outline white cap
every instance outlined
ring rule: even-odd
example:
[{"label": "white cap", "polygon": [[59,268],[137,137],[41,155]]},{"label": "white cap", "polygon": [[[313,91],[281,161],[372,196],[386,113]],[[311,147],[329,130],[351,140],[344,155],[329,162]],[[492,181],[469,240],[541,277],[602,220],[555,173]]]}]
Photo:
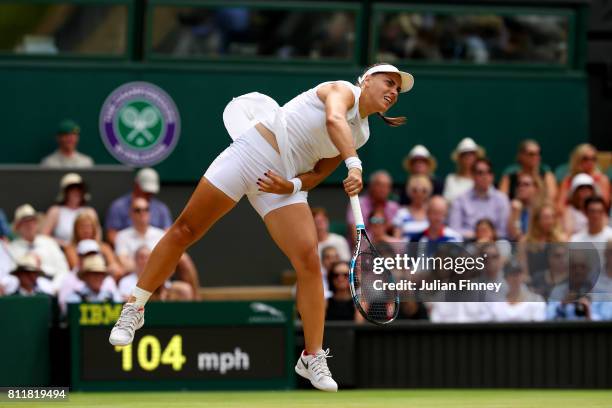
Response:
[{"label": "white cap", "polygon": [[25,204],[20,206],[15,210],[13,223],[16,225],[22,220],[26,218],[30,218],[38,216],[34,208],[29,204]]},{"label": "white cap", "polygon": [[97,241],[96,241],[92,239],[86,239],[80,241],[77,246],[77,253],[80,257],[89,253],[99,253],[100,251],[100,247]]},{"label": "white cap", "polygon": [[154,169],[150,168],[142,168],[136,173],[135,182],[139,185],[140,189],[147,193],[157,194],[160,188],[159,179],[158,173]]},{"label": "white cap", "polygon": [[576,175],[575,175],[572,180],[570,190],[570,195],[574,193],[579,187],[584,186],[590,186],[595,189],[595,185],[594,180],[591,176],[585,173],[580,173]]},{"label": "white cap", "polygon": [[409,73],[400,70],[394,66],[389,64],[382,64],[380,65],[376,65],[367,70],[363,75],[358,78],[358,83],[360,84],[369,76],[376,73],[386,72],[391,73],[396,73],[400,75],[401,81],[400,92],[403,93],[411,90],[414,84],[414,77]]}]

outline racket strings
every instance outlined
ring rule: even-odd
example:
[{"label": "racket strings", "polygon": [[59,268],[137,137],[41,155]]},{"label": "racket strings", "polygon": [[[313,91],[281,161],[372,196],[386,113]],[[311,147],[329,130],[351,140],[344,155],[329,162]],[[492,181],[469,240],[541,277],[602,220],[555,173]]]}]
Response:
[{"label": "racket strings", "polygon": [[393,319],[397,315],[398,301],[397,291],[386,288],[384,284],[394,282],[393,276],[389,270],[385,268],[381,273],[375,273],[375,259],[381,256],[367,238],[360,242],[360,247],[355,259],[354,270],[354,287],[356,298],[366,318],[371,321],[379,323],[385,323]]}]

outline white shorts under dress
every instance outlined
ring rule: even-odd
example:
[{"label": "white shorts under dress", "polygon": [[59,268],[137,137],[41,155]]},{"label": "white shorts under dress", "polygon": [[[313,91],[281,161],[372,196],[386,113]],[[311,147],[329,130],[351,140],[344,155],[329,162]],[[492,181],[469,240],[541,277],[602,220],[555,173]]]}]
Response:
[{"label": "white shorts under dress", "polygon": [[281,157],[254,127],[250,127],[243,135],[239,137],[214,160],[204,174],[207,180],[237,202],[245,195],[258,214],[263,218],[271,211],[289,205],[299,203],[307,203],[307,191],[301,191],[293,195],[282,195],[258,191],[257,178],[265,179],[264,173],[269,170],[273,170],[277,174],[283,176],[285,172]]}]

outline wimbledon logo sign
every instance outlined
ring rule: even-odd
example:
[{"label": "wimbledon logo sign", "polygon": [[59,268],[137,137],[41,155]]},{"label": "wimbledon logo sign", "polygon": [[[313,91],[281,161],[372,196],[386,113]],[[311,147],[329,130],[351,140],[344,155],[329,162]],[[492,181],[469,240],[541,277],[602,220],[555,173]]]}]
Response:
[{"label": "wimbledon logo sign", "polygon": [[113,91],[106,99],[101,110],[99,124],[101,137],[108,151],[119,161],[127,165],[138,167],[152,166],[164,160],[173,150],[179,138],[180,132],[180,119],[178,110],[174,102],[168,94],[157,86],[146,82],[131,82],[121,86]]}]

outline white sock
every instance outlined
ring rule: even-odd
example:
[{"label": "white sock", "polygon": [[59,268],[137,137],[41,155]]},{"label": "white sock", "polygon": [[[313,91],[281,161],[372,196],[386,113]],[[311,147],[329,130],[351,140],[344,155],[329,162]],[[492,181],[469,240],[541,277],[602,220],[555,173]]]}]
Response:
[{"label": "white sock", "polygon": [[144,307],[146,303],[152,294],[153,293],[142,289],[137,286],[136,286],[131,295],[137,299],[132,303],[134,304],[138,307]]}]

